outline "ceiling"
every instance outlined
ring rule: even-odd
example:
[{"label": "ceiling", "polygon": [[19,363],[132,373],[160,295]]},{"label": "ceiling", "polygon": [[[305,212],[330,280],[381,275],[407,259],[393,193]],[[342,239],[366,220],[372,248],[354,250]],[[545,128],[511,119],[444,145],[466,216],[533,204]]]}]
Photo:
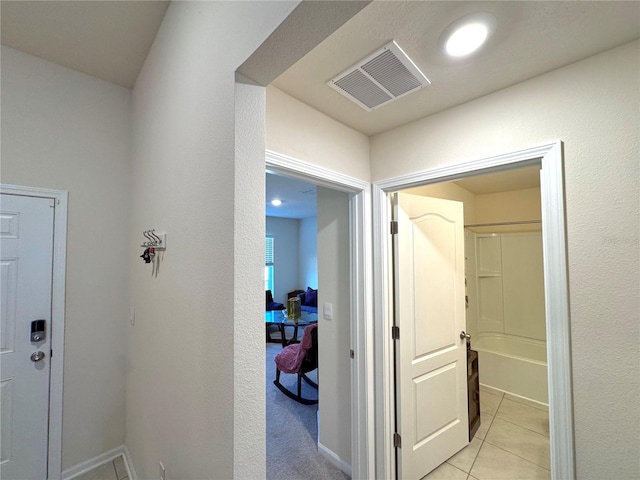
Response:
[{"label": "ceiling", "polygon": [[[640,2],[530,1],[373,1],[273,82],[277,88],[345,124],[368,135],[374,135],[487,94],[636,39],[640,37]],[[133,87],[170,2],[165,1],[13,1],[1,0],[1,44],[128,88]],[[326,85],[328,80],[394,39],[431,81],[431,85],[370,112],[366,112]],[[486,46],[474,56],[456,61],[447,58],[438,48],[439,35],[455,20],[470,12],[491,12],[497,19],[496,31]],[[278,176],[267,175],[267,200],[279,195],[286,203],[277,209],[268,205],[267,215],[301,218],[315,215],[315,195],[298,193],[308,191],[315,186]],[[539,175],[522,169],[486,177],[477,177],[456,182],[461,186],[477,194],[530,188]]]},{"label": "ceiling", "polygon": [[[273,85],[290,95],[346,125],[371,136],[488,94],[636,39],[640,37],[640,2],[532,1],[374,1],[274,81]],[[326,85],[332,78],[391,40],[395,41],[431,81],[431,85],[370,112],[365,111]],[[477,54],[462,60],[449,59],[438,47],[439,35],[455,20],[471,12],[489,12],[497,18],[496,30],[488,42]]]},{"label": "ceiling", "polygon": [[[290,178],[268,173],[266,175],[266,196],[265,200],[267,216],[300,219],[316,216],[316,197],[317,191],[315,185]],[[283,203],[278,207],[273,206],[270,202],[275,198],[280,199]]]},{"label": "ceiling", "polygon": [[[277,88],[345,124],[368,135],[373,135],[468,101],[633,40],[640,37],[640,1],[554,1],[548,2],[526,1],[373,1],[273,82]],[[16,49],[129,88],[133,86],[170,2],[162,1],[2,1],[1,6],[1,43]],[[326,81],[394,39],[431,81],[431,85],[371,112],[366,112],[326,85]],[[456,61],[447,58],[438,48],[439,35],[449,24],[468,13],[479,11],[492,13],[497,19],[496,31],[487,44],[476,56]]]},{"label": "ceiling", "polygon": [[166,1],[10,1],[2,0],[0,4],[1,14],[1,43],[21,51],[128,88],[133,87],[170,2]]}]

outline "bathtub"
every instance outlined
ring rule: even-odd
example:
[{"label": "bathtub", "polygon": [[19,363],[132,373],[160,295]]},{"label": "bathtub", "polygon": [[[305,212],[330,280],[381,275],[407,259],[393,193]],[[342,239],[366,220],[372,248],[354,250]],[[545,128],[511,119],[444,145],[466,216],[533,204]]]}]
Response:
[{"label": "bathtub", "polygon": [[484,333],[478,335],[472,342],[472,349],[478,351],[479,363],[479,380],[481,384],[490,387],[547,405],[548,399],[547,367],[546,356],[546,342],[495,333]]}]

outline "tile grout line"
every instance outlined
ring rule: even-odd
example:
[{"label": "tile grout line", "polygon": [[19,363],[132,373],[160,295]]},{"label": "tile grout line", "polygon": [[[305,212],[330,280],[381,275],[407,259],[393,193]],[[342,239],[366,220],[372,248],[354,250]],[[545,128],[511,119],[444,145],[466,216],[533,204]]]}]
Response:
[{"label": "tile grout line", "polygon": [[[550,471],[551,470],[539,464],[514,453],[489,442],[486,440],[489,434],[489,431],[498,415],[498,411],[505,397],[504,394],[497,408],[496,409],[496,413],[488,430],[483,440],[483,444],[486,442],[494,447],[504,451],[513,455],[521,459],[546,470]],[[528,431],[539,435],[549,439],[550,438],[545,435],[505,419],[501,418],[499,419],[501,420],[524,429]],[[519,403],[518,401],[513,403]],[[534,406],[530,408],[535,408]],[[475,459],[474,462],[475,465]]]},{"label": "tile grout line", "polygon": [[525,461],[541,468],[545,470],[549,471],[551,470],[538,464],[521,456],[516,454],[496,445],[489,443],[491,442],[486,442],[490,445],[505,452],[517,457]]},{"label": "tile grout line", "polygon": [[[522,425],[506,419],[501,417],[500,416],[500,420],[511,424],[526,430],[544,437],[545,438],[550,439],[550,436],[544,434],[537,431],[531,429]],[[497,418],[497,416],[493,418]]]},{"label": "tile grout line", "polygon": [[496,408],[495,414],[493,416],[490,424],[480,446],[476,455],[469,470],[468,476],[471,476],[471,472],[476,462],[480,452],[486,441],[488,435],[495,419],[497,417],[498,411],[501,405],[504,398],[504,394],[503,393],[498,404]]}]

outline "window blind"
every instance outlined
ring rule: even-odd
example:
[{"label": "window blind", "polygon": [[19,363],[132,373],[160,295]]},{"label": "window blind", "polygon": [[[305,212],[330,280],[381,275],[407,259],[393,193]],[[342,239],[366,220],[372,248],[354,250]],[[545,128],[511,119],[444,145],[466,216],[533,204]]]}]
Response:
[{"label": "window blind", "polygon": [[265,240],[265,265],[273,265],[274,261],[274,238],[272,237],[266,237]]}]

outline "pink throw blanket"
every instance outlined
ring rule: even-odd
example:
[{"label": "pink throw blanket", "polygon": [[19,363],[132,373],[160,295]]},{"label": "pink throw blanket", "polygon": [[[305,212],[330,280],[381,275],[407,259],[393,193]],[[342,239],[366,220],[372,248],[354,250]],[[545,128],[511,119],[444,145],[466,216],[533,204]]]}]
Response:
[{"label": "pink throw blanket", "polygon": [[313,324],[306,327],[304,331],[301,343],[291,345],[284,347],[282,351],[276,355],[275,362],[279,370],[286,373],[297,373],[308,351],[312,345],[312,338],[311,333],[317,326],[317,324]]}]

